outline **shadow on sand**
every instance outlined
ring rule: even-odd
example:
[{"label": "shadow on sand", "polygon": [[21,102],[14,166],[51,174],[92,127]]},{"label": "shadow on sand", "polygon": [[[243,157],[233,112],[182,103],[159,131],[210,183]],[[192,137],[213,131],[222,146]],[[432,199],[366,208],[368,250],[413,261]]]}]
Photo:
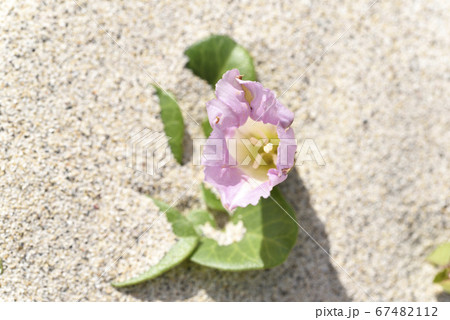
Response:
[{"label": "shadow on sand", "polygon": [[[151,301],[158,300],[167,301],[188,300],[194,297],[207,300],[211,298],[217,301],[350,301],[327,254],[300,229],[297,242],[285,263],[272,269],[261,271],[233,272],[225,272],[203,267],[188,261],[173,269],[158,278],[138,286],[122,289],[121,291],[143,301]],[[323,225],[310,204],[309,194],[296,171],[292,170],[290,176],[280,187],[286,199],[293,207],[297,214],[297,220],[306,231],[328,252],[330,251],[329,241]]]},{"label": "shadow on sand", "polygon": [[437,301],[442,302],[450,302],[450,293],[442,292],[438,294],[436,298],[437,298]]}]

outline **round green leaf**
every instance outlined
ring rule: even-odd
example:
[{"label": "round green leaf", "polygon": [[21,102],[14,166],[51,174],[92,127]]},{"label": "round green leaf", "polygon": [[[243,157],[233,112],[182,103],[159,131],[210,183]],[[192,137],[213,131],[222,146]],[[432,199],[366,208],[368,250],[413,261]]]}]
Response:
[{"label": "round green leaf", "polygon": [[244,79],[255,81],[256,77],[253,60],[245,48],[237,44],[234,40],[227,36],[223,35],[212,35],[206,39],[194,44],[188,48],[185,52],[189,59],[186,67],[192,70],[194,74],[205,80],[214,88],[217,82],[226,71],[237,68],[244,77]]},{"label": "round green leaf", "polygon": [[298,226],[295,220],[295,214],[292,208],[283,197],[277,188],[274,188],[271,195],[268,199],[263,199],[255,206],[249,206],[245,208],[238,208],[232,216],[231,221],[236,224],[241,219],[246,229],[244,237],[241,241],[225,246],[220,246],[215,240],[207,238],[202,238],[199,246],[190,259],[194,262],[206,266],[223,270],[238,271],[270,268],[283,263],[288,256],[295,243],[298,232]]}]

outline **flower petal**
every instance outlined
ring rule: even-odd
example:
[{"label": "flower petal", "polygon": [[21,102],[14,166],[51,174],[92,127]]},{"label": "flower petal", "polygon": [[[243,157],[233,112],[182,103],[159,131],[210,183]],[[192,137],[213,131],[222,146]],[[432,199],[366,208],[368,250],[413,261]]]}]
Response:
[{"label": "flower petal", "polygon": [[[216,85],[216,99],[207,102],[208,117],[213,130],[204,149],[202,162],[205,166],[205,181],[209,183],[216,188],[220,195],[222,203],[229,211],[238,207],[244,207],[250,204],[256,205],[261,197],[266,198],[270,195],[272,188],[286,179],[288,171],[294,166],[296,145],[294,132],[290,127],[294,118],[294,114],[278,101],[273,92],[265,88],[258,82],[241,80],[238,69],[234,69],[225,73],[221,80]],[[228,149],[227,140],[234,137],[239,127],[244,127],[249,117],[258,122],[276,126],[276,135],[279,140],[276,156],[276,167],[267,168],[267,179],[264,174],[255,177],[239,166],[232,157]],[[255,130],[255,136],[261,135],[261,127],[256,125],[244,130],[250,139]]]},{"label": "flower petal", "polygon": [[245,93],[242,87],[237,80],[240,76],[239,69],[233,69],[226,72],[216,85],[216,89],[215,93],[217,98],[229,107],[239,120],[239,126],[245,123],[250,113],[249,107],[245,99]]},{"label": "flower petal", "polygon": [[294,118],[294,114],[277,100],[274,94],[271,90],[264,88],[261,83],[253,81],[246,81],[238,79],[236,80],[249,91],[251,95],[251,118],[256,121],[261,121],[265,123],[270,123],[276,125],[280,124],[284,128],[288,128],[292,123]]},{"label": "flower petal", "polygon": [[218,190],[223,206],[231,211],[238,207],[245,207],[250,204],[256,205],[261,197],[266,198],[269,196],[273,186],[269,180],[262,183],[247,176],[240,170],[234,167],[227,167],[223,168],[215,167],[205,167],[205,181],[211,184]]},{"label": "flower petal", "polygon": [[202,165],[207,166],[217,166],[222,168],[225,167],[236,166],[237,164],[236,160],[229,153],[227,141],[226,137],[228,136],[228,129],[223,130],[216,126],[211,133],[209,137],[204,146],[202,154],[201,161]]},{"label": "flower petal", "polygon": [[295,154],[297,146],[294,132],[292,128],[286,130],[279,126],[277,130],[278,137],[280,140],[277,152],[277,170],[283,174],[287,174],[287,172],[293,167],[295,160]]},{"label": "flower petal", "polygon": [[212,128],[218,127],[223,129],[233,127],[239,126],[239,119],[235,112],[234,112],[225,104],[221,100],[217,99],[214,99],[206,103],[207,112],[209,121]]}]

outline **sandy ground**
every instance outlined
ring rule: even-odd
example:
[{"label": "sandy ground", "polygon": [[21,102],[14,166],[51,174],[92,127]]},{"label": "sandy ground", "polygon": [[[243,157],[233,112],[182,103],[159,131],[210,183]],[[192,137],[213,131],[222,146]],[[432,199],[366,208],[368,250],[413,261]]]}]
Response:
[{"label": "sandy ground", "polygon": [[[382,300],[421,301],[449,300],[431,281],[436,270],[423,260],[434,246],[450,238],[449,186],[450,180],[450,1],[379,1],[368,11],[371,1],[267,1],[263,6],[259,2],[183,1],[3,1],[0,10],[0,255],[5,269],[0,278],[0,300],[127,301],[133,300],[264,301]],[[190,138],[203,137],[198,124],[204,117],[204,103],[214,96],[209,87],[185,68],[184,48],[211,33],[227,33],[243,45],[253,54],[260,82],[277,93],[285,105],[295,112],[294,128],[297,139],[313,138],[327,164],[323,167],[310,162],[298,168],[281,188],[296,210],[302,230],[287,262],[272,270],[229,274],[201,267],[188,262],[151,282],[125,291],[110,287],[110,280],[135,274],[159,260],[175,240],[168,224],[145,194],[150,194],[176,204],[182,211],[199,207],[201,168],[193,165],[188,151],[182,167],[172,161],[153,176],[141,174],[126,166],[127,133],[142,128],[162,131],[158,103],[150,84],[155,80],[176,95],[185,113],[186,130]]]}]

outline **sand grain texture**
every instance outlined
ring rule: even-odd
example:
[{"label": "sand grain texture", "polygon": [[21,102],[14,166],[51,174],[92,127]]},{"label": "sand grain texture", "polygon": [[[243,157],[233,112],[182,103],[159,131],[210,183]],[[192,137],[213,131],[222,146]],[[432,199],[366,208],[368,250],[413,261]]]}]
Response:
[{"label": "sand grain texture", "polygon": [[[450,127],[450,7],[449,1],[379,1],[367,12],[372,1],[299,1],[236,2],[206,1],[6,1],[0,7],[0,257],[5,271],[0,276],[0,301],[130,301],[135,300],[250,301],[373,300],[429,301],[449,299],[431,281],[436,270],[423,259],[438,244],[449,239]],[[183,167],[172,161],[154,176],[138,174],[126,165],[127,134],[138,127],[162,131],[158,102],[151,85],[155,79],[162,87],[175,93],[184,112],[186,131],[191,138],[202,137],[201,129],[190,117],[200,123],[205,113],[205,102],[214,96],[208,85],[184,68],[183,49],[211,33],[229,34],[252,53],[260,81],[281,96],[282,102],[295,112],[294,130],[298,139],[313,138],[327,163],[322,167],[309,162],[298,168],[281,188],[296,210],[299,223],[318,243],[301,230],[296,245],[286,263],[272,270],[228,274],[186,263],[152,282],[131,289],[117,290],[108,285],[111,280],[137,274],[159,260],[175,241],[167,221],[159,213],[146,193],[188,210],[199,207],[201,168],[193,166],[188,151]],[[318,245],[331,254],[331,259]]]}]

